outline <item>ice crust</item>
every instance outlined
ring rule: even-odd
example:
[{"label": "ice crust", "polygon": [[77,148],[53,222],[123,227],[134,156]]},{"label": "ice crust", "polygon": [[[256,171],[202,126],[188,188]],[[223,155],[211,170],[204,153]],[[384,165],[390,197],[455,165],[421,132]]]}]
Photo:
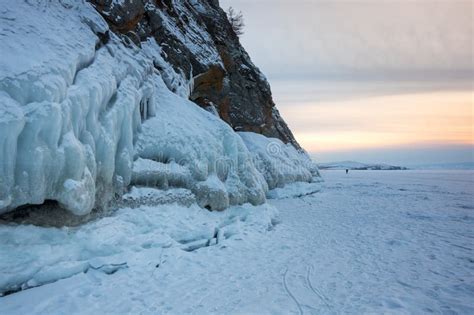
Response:
[{"label": "ice crust", "polygon": [[[165,248],[187,251],[219,243],[227,239],[247,232],[256,233],[266,233],[278,216],[278,210],[267,204],[256,207],[250,205],[234,206],[223,212],[210,212],[195,205],[185,206],[172,203],[167,205],[142,206],[135,208],[120,208],[111,216],[87,223],[77,228],[48,228],[31,225],[0,225],[0,295],[10,292],[39,286],[95,269],[101,269],[106,273],[114,268],[124,268],[136,259],[146,260],[146,254],[156,260]],[[147,188],[134,188],[127,199],[139,199],[145,197],[156,196],[158,192],[152,192]],[[184,192],[174,192],[179,195]],[[197,247],[197,243],[202,245]]]}]

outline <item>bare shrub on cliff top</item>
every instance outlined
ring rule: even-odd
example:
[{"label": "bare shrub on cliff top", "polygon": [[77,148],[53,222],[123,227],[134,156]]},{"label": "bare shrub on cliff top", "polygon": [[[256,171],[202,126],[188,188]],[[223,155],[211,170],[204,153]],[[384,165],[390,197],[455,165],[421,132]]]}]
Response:
[{"label": "bare shrub on cliff top", "polygon": [[227,16],[230,23],[236,35],[240,36],[244,34],[243,30],[244,26],[245,26],[242,12],[240,10],[238,13],[231,7],[229,7],[227,11]]}]

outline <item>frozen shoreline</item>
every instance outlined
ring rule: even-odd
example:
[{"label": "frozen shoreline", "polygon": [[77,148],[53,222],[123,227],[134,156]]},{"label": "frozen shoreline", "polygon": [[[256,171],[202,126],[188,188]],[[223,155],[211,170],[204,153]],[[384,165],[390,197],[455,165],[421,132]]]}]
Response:
[{"label": "frozen shoreline", "polygon": [[[0,298],[0,313],[125,313],[248,313],[371,313],[393,312],[398,313],[445,312],[474,313],[473,293],[474,269],[473,246],[474,232],[474,171],[368,171],[345,174],[341,171],[322,171],[325,181],[323,191],[298,198],[274,199],[268,202],[280,212],[279,219],[262,216],[262,206],[246,209],[230,209],[220,213],[210,213],[213,221],[229,221],[227,238],[214,246],[207,246],[191,251],[182,250],[185,244],[164,246],[164,238],[158,239],[147,224],[142,234],[114,240],[113,236],[124,228],[131,218],[123,209],[124,217],[101,223],[112,233],[104,249],[123,246],[130,250],[127,255],[92,260],[95,267],[68,278]],[[197,227],[207,221],[196,208],[174,207],[158,208],[140,211],[151,218],[164,216],[170,220],[179,212],[179,224],[188,223],[188,229],[206,231]],[[68,248],[48,240],[46,232],[36,245],[53,252]],[[33,230],[27,239],[17,241],[18,251],[27,255],[24,247],[35,235]],[[123,264],[127,266],[109,274],[97,267]],[[11,228],[2,225],[0,235],[3,249]],[[145,217],[134,214],[134,224],[146,223]],[[247,220],[232,218],[243,211],[248,213]],[[191,212],[202,223],[188,222]],[[1,265],[0,272],[15,272]],[[273,224],[261,225],[268,219]]]}]

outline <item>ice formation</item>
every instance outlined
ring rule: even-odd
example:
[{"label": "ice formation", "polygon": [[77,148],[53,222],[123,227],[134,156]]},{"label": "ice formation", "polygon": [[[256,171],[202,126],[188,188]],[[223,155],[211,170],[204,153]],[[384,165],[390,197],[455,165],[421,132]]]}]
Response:
[{"label": "ice formation", "polygon": [[[138,47],[125,35],[117,35],[109,31],[106,23],[90,4],[84,1],[63,1],[57,2],[5,0],[6,4],[0,13],[2,21],[0,73],[0,214],[28,204],[40,204],[48,200],[55,200],[64,208],[77,215],[87,214],[95,207],[102,207],[115,195],[124,193],[131,182],[166,189],[171,187],[188,189],[193,192],[200,206],[220,210],[232,204],[263,204],[268,187],[273,188],[295,181],[310,181],[314,174],[305,155],[280,142],[282,155],[264,155],[263,151],[271,140],[259,135],[248,133],[237,134],[224,121],[200,108],[188,99],[193,84],[163,59],[160,47],[153,38],[145,41]],[[248,151],[254,151],[264,167],[255,167],[255,156]]]},{"label": "ice formation", "polygon": [[158,179],[159,185],[190,188],[196,195],[198,202],[201,206],[213,209],[223,209],[232,204],[240,204],[246,202],[254,204],[264,203],[267,186],[263,177],[256,169],[252,161],[251,156],[240,137],[230,127],[217,117],[198,107],[193,103],[182,98],[169,90],[158,76],[155,83],[155,92],[159,97],[159,102],[156,106],[156,115],[143,123],[142,130],[137,139],[137,155],[144,159],[137,161],[134,165],[134,178],[137,184],[144,184],[151,179],[149,174],[158,173],[153,178]]},{"label": "ice formation", "polygon": [[[87,223],[76,229],[62,228],[48,228],[31,225],[0,225],[0,297],[5,293],[35,287],[86,272],[91,269],[121,267],[129,265],[138,260],[142,261],[157,260],[164,248],[181,249],[186,251],[219,243],[226,239],[248,232],[265,233],[277,219],[279,211],[267,204],[255,207],[250,205],[234,206],[223,212],[210,212],[199,207],[195,204],[191,205],[166,204],[166,205],[142,206],[134,209],[122,208],[116,211],[114,215]],[[133,196],[126,196],[133,199],[154,195],[147,187],[133,190]],[[174,191],[179,197],[183,193]]]},{"label": "ice formation", "polygon": [[280,188],[290,183],[297,182],[308,182],[319,181],[320,175],[316,164],[310,158],[307,153],[296,150],[291,144],[284,144],[281,140],[274,138],[269,138],[262,135],[250,132],[239,132],[247,147],[252,154],[257,169],[263,174],[268,185],[269,189]]},{"label": "ice formation", "polygon": [[[0,167],[0,213],[25,204],[38,204],[47,199],[56,200],[75,214],[84,214],[91,210],[95,202],[96,183],[108,184],[112,179],[115,163],[104,149],[112,145],[116,146],[122,137],[121,122],[127,118],[125,99],[130,96],[125,93],[117,93],[117,82],[126,77],[114,71],[115,60],[107,49],[103,48],[96,51],[95,47],[99,42],[94,33],[104,33],[107,27],[103,20],[94,17],[92,8],[84,4],[76,7],[71,4],[63,4],[51,2],[37,2],[33,5],[26,2],[6,1],[2,10],[2,37],[0,69],[0,140],[1,146]],[[124,156],[131,143],[122,142],[120,153]],[[118,106],[108,106],[112,110],[105,109],[115,93]],[[115,46],[118,54],[128,54],[121,46]],[[116,124],[107,116],[115,116]],[[71,32],[63,32],[65,28]]]}]

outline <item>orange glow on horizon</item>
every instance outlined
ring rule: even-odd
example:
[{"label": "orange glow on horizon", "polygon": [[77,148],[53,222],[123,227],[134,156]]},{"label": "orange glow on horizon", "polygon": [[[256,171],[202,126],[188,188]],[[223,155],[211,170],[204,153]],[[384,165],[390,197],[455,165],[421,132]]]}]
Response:
[{"label": "orange glow on horizon", "polygon": [[362,149],[414,145],[430,145],[455,144],[474,145],[473,132],[474,91],[454,91],[440,92],[392,95],[361,98],[353,100],[315,102],[292,104],[284,107],[283,115],[293,129],[297,139],[308,152],[323,152],[353,149]]}]

